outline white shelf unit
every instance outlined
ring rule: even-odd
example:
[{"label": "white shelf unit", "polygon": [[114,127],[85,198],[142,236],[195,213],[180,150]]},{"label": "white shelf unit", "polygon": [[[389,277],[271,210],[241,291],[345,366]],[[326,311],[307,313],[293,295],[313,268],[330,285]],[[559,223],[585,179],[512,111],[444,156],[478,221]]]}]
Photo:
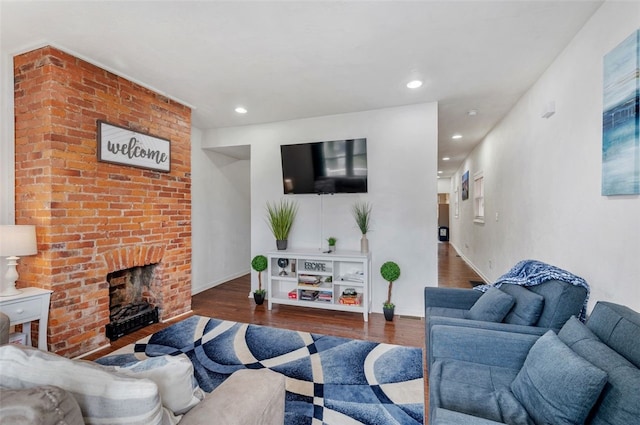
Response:
[{"label": "white shelf unit", "polygon": [[[331,253],[324,253],[314,250],[282,250],[268,253],[268,310],[272,309],[273,304],[281,304],[362,313],[366,323],[371,307],[370,287],[371,265],[371,253],[365,254],[355,251],[338,251]],[[339,303],[343,292],[347,288],[355,289],[361,302],[357,305]],[[278,263],[279,259],[287,259],[286,267],[280,267]]]}]

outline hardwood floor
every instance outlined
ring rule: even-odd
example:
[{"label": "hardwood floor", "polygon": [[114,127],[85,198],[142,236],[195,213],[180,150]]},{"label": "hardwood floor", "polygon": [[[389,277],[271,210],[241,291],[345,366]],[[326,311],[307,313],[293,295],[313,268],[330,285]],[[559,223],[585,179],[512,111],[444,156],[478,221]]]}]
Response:
[{"label": "hardwood floor", "polygon": [[471,267],[469,267],[457,253],[455,249],[448,243],[439,243],[438,248],[438,287],[455,287],[467,288],[471,287],[469,281],[484,281]]}]

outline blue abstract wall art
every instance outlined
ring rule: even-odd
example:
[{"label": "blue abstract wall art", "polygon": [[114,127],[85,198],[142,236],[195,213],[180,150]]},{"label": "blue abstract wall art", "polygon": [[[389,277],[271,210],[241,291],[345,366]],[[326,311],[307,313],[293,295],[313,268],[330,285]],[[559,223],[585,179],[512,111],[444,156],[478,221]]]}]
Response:
[{"label": "blue abstract wall art", "polygon": [[467,200],[469,196],[469,172],[468,170],[463,174],[462,179],[461,185],[462,193],[462,200]]},{"label": "blue abstract wall art", "polygon": [[604,73],[602,167],[602,195],[631,195],[640,194],[640,123],[639,119],[640,89],[640,30],[636,30],[633,34],[604,56]]}]

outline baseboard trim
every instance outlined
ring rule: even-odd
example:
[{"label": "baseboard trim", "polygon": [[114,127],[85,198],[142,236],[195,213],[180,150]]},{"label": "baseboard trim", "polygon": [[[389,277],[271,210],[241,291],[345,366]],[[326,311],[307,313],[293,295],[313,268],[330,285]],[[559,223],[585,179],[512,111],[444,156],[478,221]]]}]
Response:
[{"label": "baseboard trim", "polygon": [[210,282],[202,286],[194,287],[192,284],[192,295],[195,295],[199,293],[229,281],[246,275],[250,273],[250,269],[245,271],[242,271],[225,277],[212,282]]}]

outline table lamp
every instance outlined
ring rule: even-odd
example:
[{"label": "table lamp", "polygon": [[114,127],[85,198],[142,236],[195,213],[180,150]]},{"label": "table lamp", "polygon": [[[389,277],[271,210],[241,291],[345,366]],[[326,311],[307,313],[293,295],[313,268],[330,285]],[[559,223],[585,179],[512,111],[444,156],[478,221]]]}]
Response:
[{"label": "table lamp", "polygon": [[4,279],[0,284],[0,297],[16,295],[22,292],[15,287],[15,283],[19,276],[16,267],[18,263],[19,257],[33,255],[37,254],[37,247],[35,225],[0,225],[0,256],[7,257],[7,270]]}]

